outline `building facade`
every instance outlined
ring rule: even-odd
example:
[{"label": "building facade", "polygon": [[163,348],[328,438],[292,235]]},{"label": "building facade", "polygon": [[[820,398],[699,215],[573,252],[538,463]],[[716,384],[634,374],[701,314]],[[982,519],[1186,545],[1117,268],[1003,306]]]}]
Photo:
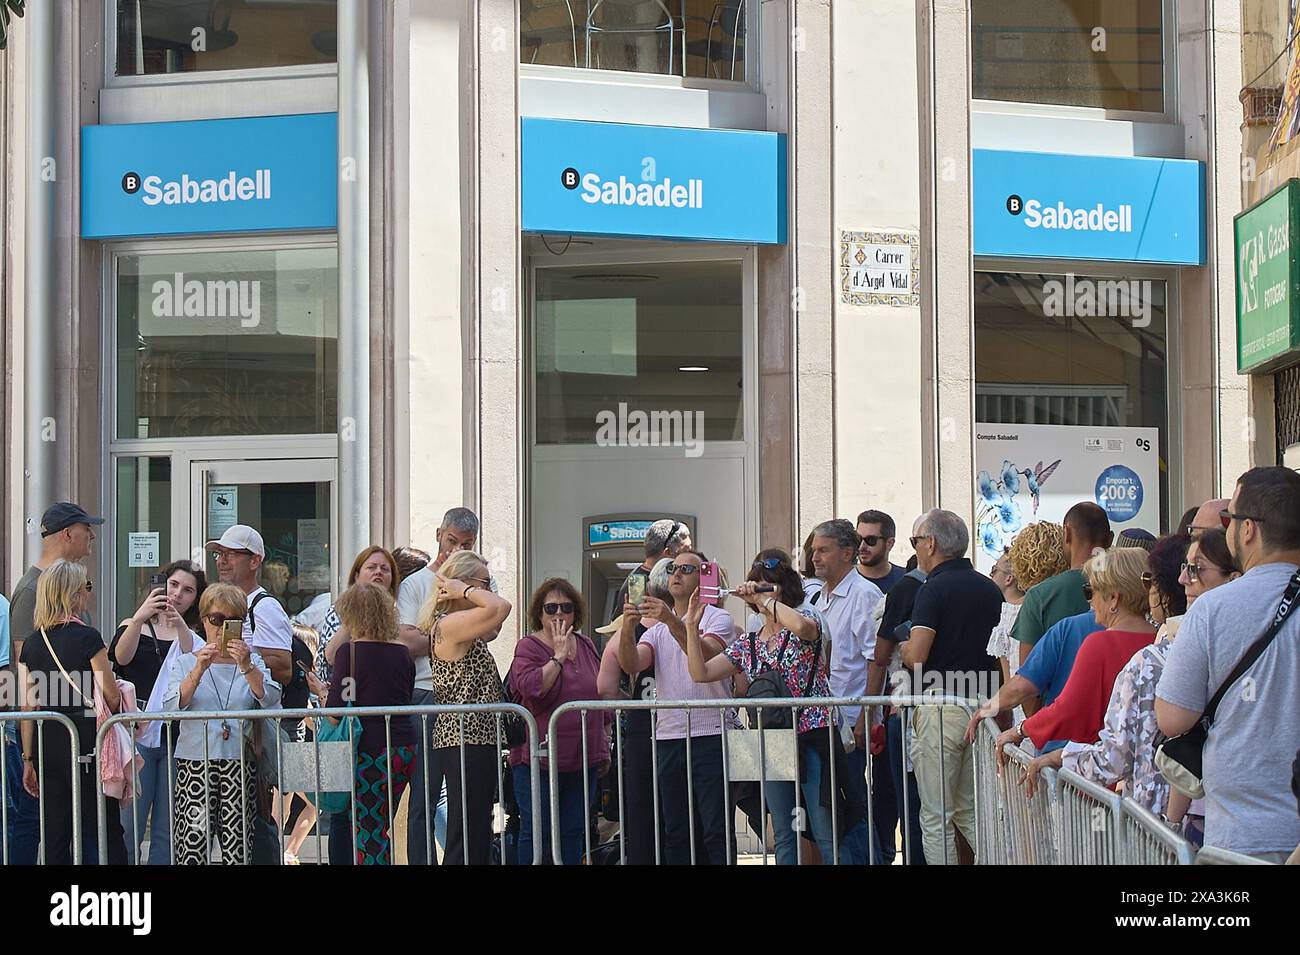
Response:
[{"label": "building facade", "polygon": [[1219,494],[1251,463],[1272,463],[1277,441],[1248,424],[1267,395],[1237,372],[1232,223],[1242,201],[1241,4],[1157,0],[835,0],[425,0],[235,3],[219,18],[205,5],[115,1],[32,6],[4,56],[4,150],[5,584],[13,583],[40,546],[35,524],[48,501],[71,497],[109,517],[94,558],[104,620],[135,607],[150,573],[238,521],[260,527],[269,548],[264,578],[294,612],[338,585],[356,551],[369,542],[431,546],[443,511],[467,503],[483,517],[481,547],[515,606],[547,575],[580,581],[599,618],[612,613],[612,582],[638,561],[644,521],[678,515],[706,553],[739,579],[760,546],[797,546],[816,522],[874,507],[895,515],[904,558],[909,524],[925,507],[945,506],[969,517],[986,558],[1024,521],[1058,516],[1059,503],[1095,493],[1119,523],[1167,531],[1186,507]]}]

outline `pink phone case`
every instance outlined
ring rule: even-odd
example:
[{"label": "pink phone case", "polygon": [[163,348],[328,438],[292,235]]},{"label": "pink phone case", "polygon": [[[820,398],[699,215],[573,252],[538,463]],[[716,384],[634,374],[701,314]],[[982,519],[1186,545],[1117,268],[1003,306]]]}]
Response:
[{"label": "pink phone case", "polygon": [[718,606],[720,602],[719,589],[719,576],[716,562],[706,562],[701,566],[699,587],[701,603],[713,606]]}]

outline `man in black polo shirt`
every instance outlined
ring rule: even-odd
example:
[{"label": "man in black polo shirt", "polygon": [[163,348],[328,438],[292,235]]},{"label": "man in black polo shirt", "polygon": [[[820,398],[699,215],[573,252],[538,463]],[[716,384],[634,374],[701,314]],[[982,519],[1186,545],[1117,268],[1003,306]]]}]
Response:
[{"label": "man in black polo shirt", "polygon": [[[985,651],[990,633],[1001,617],[1002,594],[989,578],[977,572],[965,556],[971,539],[965,522],[954,512],[936,509],[926,513],[912,543],[927,578],[917,593],[909,638],[901,647],[902,662],[913,671],[913,684],[922,694],[986,698],[998,689],[998,663]],[[927,865],[956,863],[955,827],[975,846],[974,770],[973,749],[965,740],[965,724],[970,716],[958,706],[918,706],[913,714],[914,740],[912,756],[920,794],[922,835]]]}]

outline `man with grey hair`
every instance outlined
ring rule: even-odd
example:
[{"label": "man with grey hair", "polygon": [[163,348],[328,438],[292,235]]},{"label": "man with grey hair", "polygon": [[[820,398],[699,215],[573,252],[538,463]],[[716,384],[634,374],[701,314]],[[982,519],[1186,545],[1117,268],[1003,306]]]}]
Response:
[{"label": "man with grey hair", "polygon": [[[811,557],[816,575],[825,584],[813,597],[814,605],[824,616],[831,639],[830,690],[833,696],[854,697],[866,695],[873,689],[878,693],[883,685],[884,668],[877,669],[873,661],[876,633],[875,610],[884,599],[879,587],[855,570],[860,540],[854,525],[843,518],[820,523],[813,530]],[[855,745],[853,728],[858,719],[860,707],[840,707],[837,716],[837,722],[847,754],[846,758],[852,786],[864,808],[868,799],[865,750]],[[870,844],[870,835],[865,826],[855,827],[845,838],[845,848],[855,864],[883,863],[883,859]]]},{"label": "man with grey hair", "polygon": [[[999,665],[985,650],[989,634],[1001,617],[1002,593],[989,577],[977,572],[966,554],[971,539],[965,520],[951,511],[935,509],[926,513],[911,543],[918,556],[918,567],[928,575],[916,595],[908,638],[901,646],[902,661],[913,673],[913,692],[931,696],[987,697],[997,690]],[[915,738],[912,755],[921,803],[922,840],[927,865],[951,864],[957,861],[955,832],[958,828],[971,846],[976,845],[973,749],[964,737],[968,715],[961,707],[935,704],[916,707],[912,716]]]},{"label": "man with grey hair", "polygon": [[[399,586],[397,604],[403,642],[412,653],[416,674],[412,701],[413,705],[431,705],[435,703],[428,652],[428,638],[415,629],[420,610],[436,588],[435,572],[453,552],[475,548],[480,528],[479,518],[470,508],[454,507],[446,512],[435,536],[438,546],[436,555],[429,564],[404,579]],[[408,865],[436,865],[436,856],[426,837],[427,796],[425,790],[426,779],[436,805],[443,788],[443,776],[431,738],[435,720],[427,720],[427,734],[421,731],[419,718],[413,717],[420,740],[417,746],[415,769],[410,780],[407,831]],[[445,809],[436,814],[435,832],[445,827]]]}]

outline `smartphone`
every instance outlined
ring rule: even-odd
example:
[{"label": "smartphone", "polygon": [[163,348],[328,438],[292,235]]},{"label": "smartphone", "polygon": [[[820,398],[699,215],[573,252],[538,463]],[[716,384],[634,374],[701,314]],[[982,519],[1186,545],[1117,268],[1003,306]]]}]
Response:
[{"label": "smartphone", "polygon": [[219,641],[219,649],[222,656],[227,655],[228,648],[230,641],[242,638],[242,620],[226,620],[223,625],[223,629]]},{"label": "smartphone", "polygon": [[160,588],[166,588],[167,579],[165,575],[161,573],[155,573],[150,575],[149,582],[150,591]]},{"label": "smartphone", "polygon": [[627,602],[636,605],[640,605],[644,600],[646,589],[647,577],[641,574],[634,574],[628,578],[627,597]]},{"label": "smartphone", "polygon": [[710,561],[701,565],[699,585],[700,601],[706,605],[717,606],[721,600],[718,565],[714,562]]}]

